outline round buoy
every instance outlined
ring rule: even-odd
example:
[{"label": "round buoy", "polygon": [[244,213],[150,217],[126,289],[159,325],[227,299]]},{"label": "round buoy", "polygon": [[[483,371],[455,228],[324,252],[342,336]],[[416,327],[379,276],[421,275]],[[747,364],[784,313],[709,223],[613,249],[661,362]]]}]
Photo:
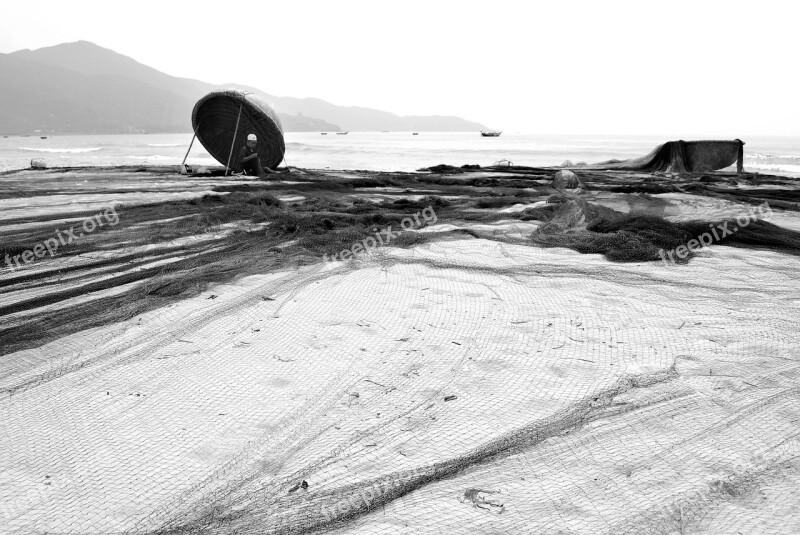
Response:
[{"label": "round buoy", "polygon": [[580,181],[575,173],[570,170],[560,170],[555,173],[553,180],[553,186],[557,189],[572,189],[581,187]]}]

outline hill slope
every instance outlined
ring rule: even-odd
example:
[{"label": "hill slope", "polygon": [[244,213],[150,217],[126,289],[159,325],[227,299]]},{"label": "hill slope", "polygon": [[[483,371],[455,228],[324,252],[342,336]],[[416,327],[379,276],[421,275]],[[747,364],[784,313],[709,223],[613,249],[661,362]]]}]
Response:
[{"label": "hill slope", "polygon": [[214,85],[197,80],[174,77],[140,63],[131,58],[86,41],[80,41],[33,50],[22,50],[0,56],[0,133],[30,133],[36,130],[61,133],[189,132],[191,111],[197,100],[208,92],[221,87],[240,87],[255,92],[276,108],[287,131],[383,130],[459,131],[484,129],[482,125],[455,117],[405,117],[369,108],[337,106],[319,99],[280,97],[238,84]]},{"label": "hill slope", "polygon": [[150,132],[187,131],[187,110],[191,110],[193,103],[190,98],[129,78],[117,76],[84,74],[57,67],[42,65],[10,55],[0,55],[0,130],[4,133],[29,133],[38,129],[63,133],[115,133],[144,130]]}]

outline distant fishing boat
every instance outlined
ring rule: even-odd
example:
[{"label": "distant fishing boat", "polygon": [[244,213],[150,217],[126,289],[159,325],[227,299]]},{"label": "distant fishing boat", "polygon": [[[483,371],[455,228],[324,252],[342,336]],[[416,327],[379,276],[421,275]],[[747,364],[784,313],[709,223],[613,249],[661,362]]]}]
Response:
[{"label": "distant fishing boat", "polygon": [[350,132],[346,131],[340,131],[342,132],[338,132],[335,134],[340,135],[346,135]]},{"label": "distant fishing boat", "polygon": [[40,136],[41,139],[47,139],[47,136]]},{"label": "distant fishing boat", "polygon": [[329,133],[325,132],[322,132],[319,134],[323,135],[327,135]]},{"label": "distant fishing boat", "polygon": [[480,132],[482,137],[498,137],[501,135],[502,131],[498,131],[491,130],[487,131],[482,131]]},{"label": "distant fishing boat", "polygon": [[413,132],[412,135],[419,135],[418,132]]}]

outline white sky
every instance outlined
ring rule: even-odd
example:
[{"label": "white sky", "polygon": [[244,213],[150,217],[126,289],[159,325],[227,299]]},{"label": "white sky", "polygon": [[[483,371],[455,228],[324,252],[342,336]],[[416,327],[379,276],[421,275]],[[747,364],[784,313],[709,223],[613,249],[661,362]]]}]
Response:
[{"label": "white sky", "polygon": [[567,2],[453,1],[255,1],[71,1],[0,0],[0,53],[86,39],[170,74],[217,83],[240,82],[279,96],[316,97],[341,105],[362,105],[402,114],[454,114],[506,131],[552,134],[696,134],[742,137],[749,135],[800,135],[800,107],[798,103],[798,35],[800,3],[752,1]]}]

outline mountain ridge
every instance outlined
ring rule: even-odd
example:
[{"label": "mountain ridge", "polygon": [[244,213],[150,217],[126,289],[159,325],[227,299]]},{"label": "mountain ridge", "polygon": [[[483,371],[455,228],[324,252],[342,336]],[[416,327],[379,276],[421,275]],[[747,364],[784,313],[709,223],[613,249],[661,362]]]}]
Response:
[{"label": "mountain ridge", "polygon": [[237,87],[254,93],[270,103],[278,111],[285,131],[367,131],[371,130],[470,131],[485,129],[483,125],[452,116],[400,116],[389,112],[358,106],[339,106],[317,98],[278,97],[257,88],[235,83],[218,85],[189,78],[175,77],[141,63],[132,58],[87,41],[76,41],[33,50],[25,49],[0,55],[0,134],[30,133],[36,130],[52,133],[191,132],[191,111],[196,101],[210,91]]}]

